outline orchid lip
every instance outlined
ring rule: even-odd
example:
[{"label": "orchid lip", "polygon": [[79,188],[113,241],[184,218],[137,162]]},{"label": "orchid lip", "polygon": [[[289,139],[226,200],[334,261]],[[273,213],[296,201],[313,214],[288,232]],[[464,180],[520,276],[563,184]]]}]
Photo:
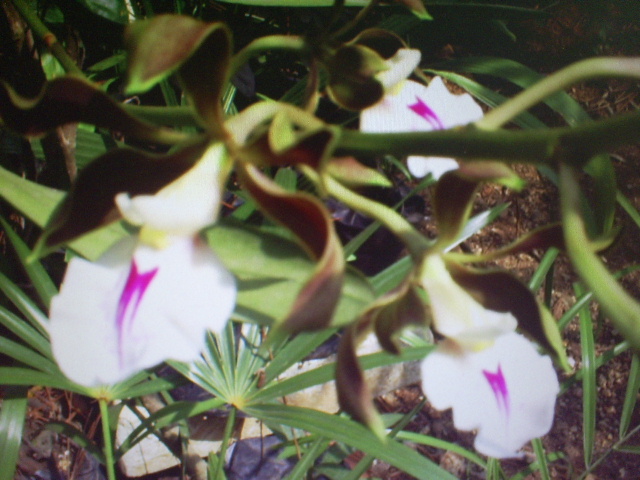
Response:
[{"label": "orchid lip", "polygon": [[139,306],[145,293],[158,271],[158,267],[147,272],[140,273],[134,259],[131,265],[130,271],[123,290],[119,300],[116,315],[116,326],[118,334],[119,357],[121,365],[123,362],[123,342],[126,331],[130,330],[132,326]]},{"label": "orchid lip", "polygon": [[500,365],[498,365],[498,370],[494,373],[487,370],[482,370],[483,375],[489,384],[494,394],[500,410],[503,410],[508,417],[510,410],[508,387]]},{"label": "orchid lip", "polygon": [[418,97],[416,97],[417,102],[415,104],[409,105],[409,109],[427,121],[431,125],[433,129],[437,130],[441,130],[445,128],[442,122],[436,114],[423,100]]}]

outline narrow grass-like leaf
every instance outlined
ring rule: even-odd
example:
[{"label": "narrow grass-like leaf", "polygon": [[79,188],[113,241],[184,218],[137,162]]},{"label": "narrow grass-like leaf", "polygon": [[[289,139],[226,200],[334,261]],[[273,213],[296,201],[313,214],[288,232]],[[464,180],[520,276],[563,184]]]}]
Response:
[{"label": "narrow grass-like leaf", "polygon": [[245,409],[247,413],[269,424],[285,425],[300,429],[344,443],[391,464],[420,480],[452,480],[456,478],[412,449],[394,440],[381,441],[370,431],[358,423],[343,417],[335,416],[309,409],[279,405],[253,405]]},{"label": "narrow grass-like leaf", "polygon": [[559,253],[559,250],[555,248],[551,248],[546,251],[538,267],[532,276],[529,282],[529,288],[534,292],[538,290],[547,276],[548,272],[553,271],[552,268],[557,257]]},{"label": "narrow grass-like leaf", "polygon": [[62,422],[53,421],[45,424],[45,429],[64,435],[74,442],[78,446],[84,449],[96,458],[100,463],[104,464],[105,458],[101,449],[81,430],[70,424]]},{"label": "narrow grass-like leaf", "polygon": [[478,455],[456,444],[430,436],[413,432],[402,431],[397,434],[398,439],[432,447],[455,453],[485,469],[486,469],[488,463]]},{"label": "narrow grass-like leaf", "polygon": [[324,453],[331,443],[333,441],[328,437],[317,437],[301,458],[296,464],[285,480],[303,480],[308,477],[309,472],[318,458]]},{"label": "narrow grass-like leaf", "polygon": [[535,454],[536,454],[538,470],[540,474],[542,480],[552,480],[548,468],[547,459],[542,441],[538,438],[531,441]]},{"label": "narrow grass-like leaf", "polygon": [[49,340],[42,335],[39,331],[29,325],[26,321],[10,312],[0,305],[0,324],[9,330],[15,335],[32,348],[40,353],[45,357],[49,359],[53,359]]},{"label": "narrow grass-like leaf", "polygon": [[49,359],[37,353],[33,350],[21,344],[0,336],[0,352],[5,355],[14,359],[23,364],[48,373],[55,374],[60,374],[60,372],[56,365]]},{"label": "narrow grass-like leaf", "polygon": [[629,215],[636,225],[636,226],[640,228],[640,214],[637,210],[625,195],[618,191],[616,195],[616,200],[625,211]]},{"label": "narrow grass-like leaf", "polygon": [[[267,402],[313,386],[325,383],[333,380],[335,376],[335,364],[330,363],[278,382],[271,383],[257,391],[249,400],[251,405]],[[433,347],[413,347],[405,348],[400,355],[395,355],[383,352],[367,355],[358,358],[364,371],[365,370],[391,364],[418,360],[424,358]]]},{"label": "narrow grass-like leaf", "polygon": [[4,275],[0,273],[0,289],[14,305],[25,317],[34,328],[42,335],[48,337],[48,319],[28,296],[16,285]]},{"label": "narrow grass-like leaf", "polygon": [[307,356],[334,334],[338,330],[332,329],[325,329],[317,332],[304,332],[297,335],[289,341],[280,349],[276,351],[274,357],[265,368],[265,381],[269,383],[290,367]]},{"label": "narrow grass-like leaf", "polygon": [[[580,339],[582,354],[582,367],[583,375],[582,379],[583,401],[583,437],[584,459],[586,467],[591,464],[595,438],[596,408],[597,392],[596,377],[595,344],[593,334],[593,324],[590,311],[586,304],[579,312],[580,332]],[[573,288],[579,298],[584,292],[584,288],[577,284]]]},{"label": "narrow grass-like leaf", "polygon": [[40,262],[28,262],[27,259],[31,252],[28,246],[22,240],[19,236],[1,216],[0,222],[19,259],[39,297],[46,309],[48,309],[51,298],[58,293],[55,285]]},{"label": "narrow grass-like leaf", "polygon": [[[538,462],[534,462],[526,468],[522,470],[515,475],[511,476],[509,480],[526,480],[530,479],[532,474],[533,474],[537,471],[539,466]],[[552,452],[546,456],[546,462],[552,462],[558,460],[565,459],[566,457],[564,453],[560,452]]]},{"label": "narrow grass-like leaf", "polygon": [[17,367],[0,367],[0,385],[34,386],[35,385],[56,388],[86,395],[88,390],[81,386],[74,384],[61,375],[56,375],[27,368]]},{"label": "narrow grass-like leaf", "polygon": [[633,354],[632,358],[622,411],[620,419],[619,432],[619,437],[621,438],[625,436],[629,428],[633,412],[637,403],[638,394],[640,387],[640,359],[637,354]]},{"label": "narrow grass-like leaf", "polygon": [[13,480],[19,457],[19,452],[22,441],[22,436],[27,410],[27,388],[21,387],[11,387],[6,390],[0,411],[0,448],[0,480]]}]

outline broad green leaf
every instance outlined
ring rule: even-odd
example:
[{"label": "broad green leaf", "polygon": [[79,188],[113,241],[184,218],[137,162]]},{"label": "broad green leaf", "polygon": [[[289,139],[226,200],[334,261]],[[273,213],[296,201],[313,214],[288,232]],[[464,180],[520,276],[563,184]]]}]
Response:
[{"label": "broad green leaf", "polygon": [[[49,219],[64,197],[64,192],[40,185],[20,177],[0,167],[0,196],[31,220],[38,226],[42,228],[48,223]],[[69,243],[70,248],[90,260],[96,259],[118,240],[128,234],[121,223],[115,223],[92,232]]]},{"label": "broad green leaf", "polygon": [[[242,227],[236,224],[224,222],[206,232],[210,244],[226,266],[236,275],[239,291],[235,315],[236,319],[266,324],[273,324],[282,321],[289,311],[301,286],[314,271],[315,265],[296,243],[276,235]],[[347,269],[341,297],[340,297],[333,322],[335,326],[347,324],[356,318],[359,313],[374,297],[367,280],[354,270]]]},{"label": "broad green leaf", "polygon": [[76,0],[81,4],[97,15],[116,23],[124,24],[128,23],[129,16],[128,9],[128,3],[124,0]]}]

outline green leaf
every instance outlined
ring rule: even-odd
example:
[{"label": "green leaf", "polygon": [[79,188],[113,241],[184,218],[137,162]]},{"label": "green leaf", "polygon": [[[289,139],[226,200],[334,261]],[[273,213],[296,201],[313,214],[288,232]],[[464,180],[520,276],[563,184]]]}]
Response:
[{"label": "green leaf", "polygon": [[0,324],[22,340],[25,343],[48,359],[53,359],[49,340],[27,322],[0,306]]},{"label": "green leaf", "polygon": [[45,425],[45,429],[61,434],[73,441],[76,445],[85,450],[96,458],[100,463],[104,464],[105,460],[102,450],[98,447],[95,444],[83,431],[68,423],[55,421],[50,421]]},{"label": "green leaf", "polygon": [[[597,391],[595,352],[595,345],[593,331],[593,324],[589,307],[586,306],[579,310],[580,334],[580,341],[582,353],[582,362],[583,416],[583,444],[585,465],[590,467],[595,444],[596,412]],[[584,288],[579,285],[574,286],[577,298],[584,294]]]},{"label": "green leaf", "polygon": [[28,262],[27,259],[31,253],[30,249],[14,231],[4,218],[0,217],[0,222],[9,240],[17,254],[19,259],[39,297],[46,309],[48,309],[52,297],[58,293],[55,285],[42,265],[38,262]]},{"label": "green leaf", "polygon": [[128,23],[129,15],[126,0],[76,0],[81,4],[97,15],[117,23],[124,24]]},{"label": "green leaf", "polygon": [[22,443],[22,437],[25,419],[27,414],[27,389],[22,387],[9,387],[5,392],[2,402],[2,407],[0,410],[0,431],[3,433],[0,436],[0,451],[2,454],[0,457],[0,480],[13,480],[16,469],[18,463],[20,447]]},{"label": "green leaf", "polygon": [[[50,217],[64,198],[64,192],[40,185],[20,177],[0,167],[0,183],[2,184],[1,197],[20,211],[42,229],[48,222]],[[96,259],[118,240],[129,234],[120,222],[111,225],[98,229],[69,243],[69,247],[91,261]]]},{"label": "green leaf", "polygon": [[252,405],[243,411],[267,423],[288,426],[301,429],[351,446],[390,464],[420,480],[454,480],[453,476],[433,463],[428,459],[414,450],[394,440],[389,439],[382,441],[377,438],[367,429],[354,421],[344,418],[309,409],[279,405]]},{"label": "green leaf", "polygon": [[[220,257],[225,266],[235,274],[238,282],[239,292],[234,317],[241,320],[265,324],[274,324],[282,321],[289,311],[301,286],[314,271],[315,265],[296,243],[277,235],[263,232],[223,221],[221,224],[207,231],[207,237],[211,246]],[[366,279],[355,270],[347,269],[345,280],[332,325],[338,326],[350,323],[373,298],[373,293]]]},{"label": "green leaf", "polygon": [[640,387],[640,359],[637,354],[633,354],[632,359],[622,411],[620,419],[619,434],[620,438],[624,437],[627,433],[630,425],[633,413],[637,403],[638,394]]},{"label": "green leaf", "polygon": [[13,304],[24,316],[29,323],[44,337],[48,337],[48,319],[29,297],[21,289],[5,276],[0,273],[0,289]]}]

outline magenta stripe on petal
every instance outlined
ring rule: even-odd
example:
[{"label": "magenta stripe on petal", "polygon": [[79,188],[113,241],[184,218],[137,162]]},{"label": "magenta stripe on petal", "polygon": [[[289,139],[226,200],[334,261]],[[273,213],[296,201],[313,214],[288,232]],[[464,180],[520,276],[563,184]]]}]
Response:
[{"label": "magenta stripe on petal", "polygon": [[433,129],[437,130],[444,129],[444,126],[441,121],[432,109],[418,97],[416,97],[417,102],[413,105],[409,105],[409,109],[423,118],[431,125]]},{"label": "magenta stripe on petal", "polygon": [[493,391],[499,408],[504,410],[508,417],[510,409],[509,406],[509,394],[507,384],[500,366],[499,364],[498,366],[497,372],[493,373],[486,370],[481,371],[485,377]]},{"label": "magenta stripe on petal", "polygon": [[134,259],[132,263],[128,278],[118,303],[118,307],[116,315],[116,325],[118,336],[119,356],[122,363],[122,349],[125,331],[130,329],[140,303],[141,302],[145,292],[158,271],[158,268],[140,274]]}]

